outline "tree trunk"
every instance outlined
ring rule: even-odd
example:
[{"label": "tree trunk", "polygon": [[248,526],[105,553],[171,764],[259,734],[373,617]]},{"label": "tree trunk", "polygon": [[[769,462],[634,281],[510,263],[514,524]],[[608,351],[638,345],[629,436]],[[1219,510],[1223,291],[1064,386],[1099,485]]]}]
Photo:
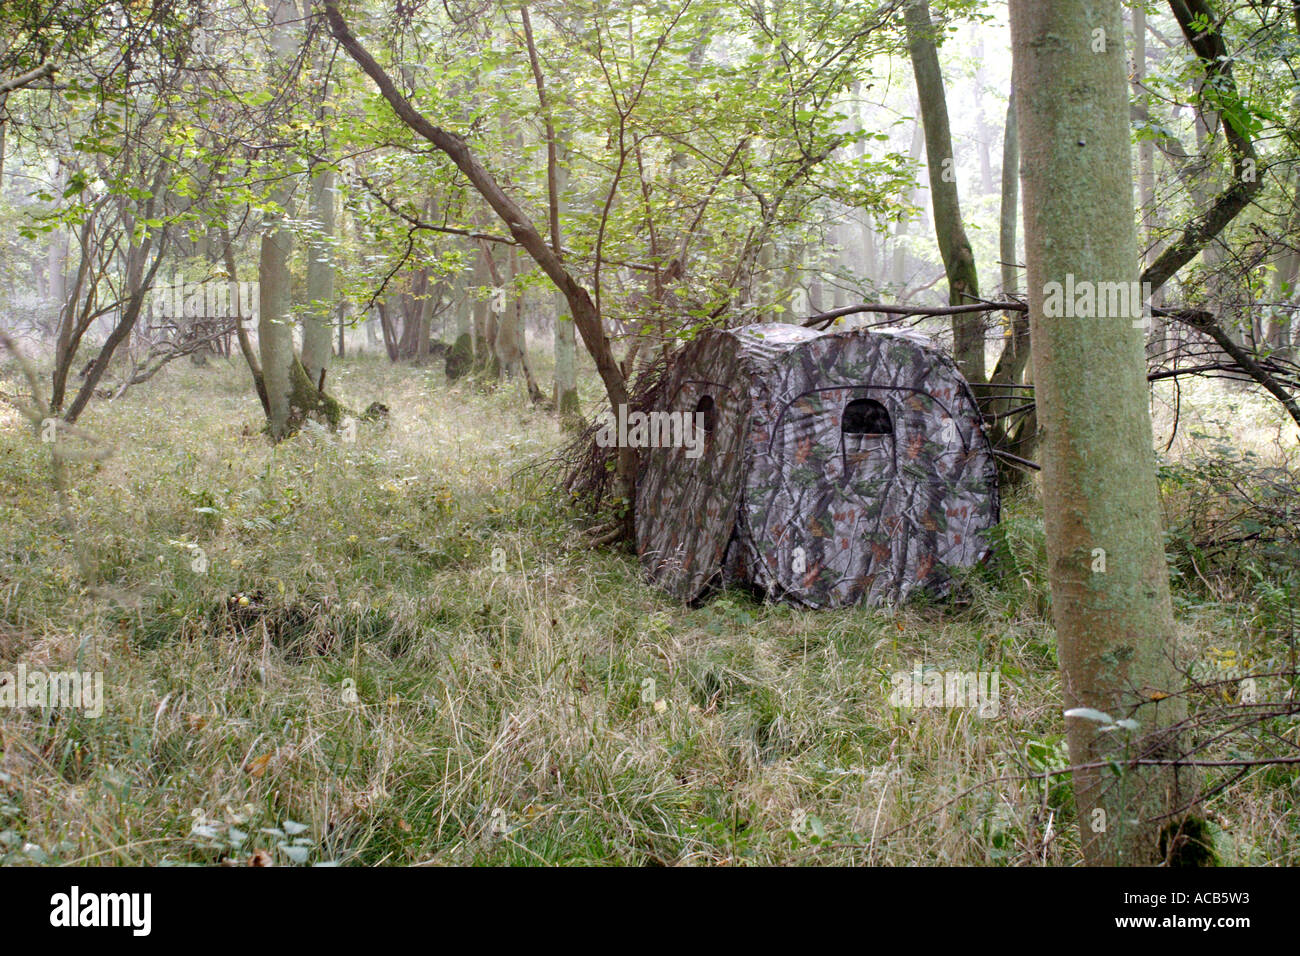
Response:
[{"label": "tree trunk", "polygon": [[1091,708],[1139,726],[1102,732],[1100,724],[1078,716],[1066,718],[1070,753],[1084,856],[1087,863],[1135,865],[1185,861],[1195,854],[1171,828],[1196,797],[1197,781],[1187,768],[1125,765],[1121,774],[1112,773],[1107,760],[1174,758],[1180,753],[1173,726],[1187,714],[1181,681],[1170,657],[1175,635],[1160,521],[1142,332],[1130,315],[1106,315],[1109,296],[1098,297],[1097,316],[1053,319],[1044,314],[1050,283],[1132,283],[1139,277],[1131,171],[1128,95],[1119,0],[1100,0],[1090,5],[1011,0],[1011,26],[1024,190],[1024,212],[1035,387],[1042,430],[1042,482],[1052,603],[1066,708]]},{"label": "tree trunk", "polygon": [[[1268,348],[1282,358],[1290,359],[1292,355],[1293,326],[1291,305],[1295,304],[1297,280],[1300,276],[1300,253],[1296,247],[1300,242],[1300,169],[1293,169],[1290,179],[1292,188],[1291,205],[1286,226],[1282,234],[1282,241],[1287,244],[1274,262],[1270,293],[1270,306],[1266,313],[1263,334],[1264,341]],[[1293,97],[1291,105],[1293,120],[1300,123],[1300,90]]]},{"label": "tree trunk", "polygon": [[512,247],[507,254],[508,272],[501,287],[506,290],[505,310],[500,314],[496,345],[498,358],[504,378],[512,378],[522,373],[523,359],[523,296],[517,282],[519,271],[519,259],[517,251]]},{"label": "tree trunk", "polygon": [[391,362],[396,362],[398,358],[398,342],[391,314],[390,302],[387,296],[375,302],[378,320],[386,352]]},{"label": "tree trunk", "polygon": [[[908,47],[914,70],[919,105],[925,137],[927,167],[936,236],[948,280],[950,305],[969,304],[979,293],[975,262],[971,245],[964,229],[958,195],[955,158],[953,154],[945,92],[927,0],[909,0],[904,10]],[[986,381],[982,313],[953,316],[954,357],[960,369],[969,382],[977,386]]]},{"label": "tree trunk", "polygon": [[[902,303],[904,299],[904,293],[906,282],[906,250],[902,240],[908,234],[910,227],[910,213],[899,217],[894,234],[891,278],[895,297]],[[909,149],[909,158],[914,163],[919,160],[924,142],[924,133],[922,124],[914,124],[912,140]],[[908,206],[915,205],[919,192],[919,186],[912,190],[908,198]]]},{"label": "tree trunk", "polygon": [[[268,429],[273,440],[278,441],[289,435],[293,379],[293,366],[297,361],[294,349],[289,264],[292,236],[284,224],[284,211],[268,213],[263,226],[259,256],[259,307],[258,334],[263,378],[269,410]],[[273,201],[282,208],[290,199],[290,188],[283,186],[276,190]]]},{"label": "tree trunk", "polygon": [[[476,360],[476,370],[493,378],[500,378],[502,372],[497,345],[500,324],[499,309],[504,291],[497,268],[490,249],[486,243],[480,241],[475,267],[475,285],[480,291],[474,309]],[[482,298],[482,290],[485,286],[489,291],[488,297]]]},{"label": "tree trunk", "polygon": [[[263,376],[269,410],[268,431],[274,441],[280,441],[293,432],[307,413],[319,412],[333,425],[337,425],[341,412],[338,404],[324,394],[319,379],[311,381],[295,351],[293,337],[292,292],[289,262],[293,236],[284,223],[293,192],[293,182],[282,173],[282,178],[271,195],[276,210],[265,216],[259,254],[259,338]],[[301,29],[299,13],[293,0],[277,0],[271,10],[276,72],[289,69]],[[329,348],[329,329],[325,325],[325,355],[317,357],[327,363]],[[272,82],[282,79],[273,75]]]},{"label": "tree trunk", "polygon": [[[850,210],[849,225],[856,219],[862,245],[856,266],[853,270],[859,280],[868,280],[874,285],[880,277],[877,272],[879,251],[876,237],[871,218],[865,209]],[[860,133],[864,125],[861,81],[854,81],[851,93],[853,102],[851,115],[854,133]],[[860,139],[854,146],[854,154],[860,160],[864,159],[866,152],[866,140]]]},{"label": "tree trunk", "polygon": [[[1139,240],[1142,251],[1142,264],[1144,269],[1157,259],[1161,251],[1156,235],[1159,219],[1155,193],[1155,141],[1148,134],[1138,141],[1138,186],[1140,229]],[[1142,4],[1134,4],[1132,8],[1134,45],[1133,50],[1133,96],[1150,122],[1150,100],[1145,87],[1147,56],[1146,33],[1146,11]],[[1165,318],[1153,316],[1151,329],[1148,335],[1148,347],[1153,355],[1163,355],[1167,346],[1167,324]],[[1152,301],[1152,307],[1159,306],[1159,301]]]},{"label": "tree trunk", "polygon": [[309,245],[307,267],[307,306],[302,317],[302,363],[310,380],[319,386],[329,366],[332,353],[334,298],[334,248],[335,228],[334,191],[335,175],[332,169],[324,168],[311,178],[309,198],[309,213],[312,224],[312,240]]},{"label": "tree trunk", "polygon": [[[244,315],[242,295],[235,307],[235,331],[240,350],[253,380],[254,386],[265,415],[269,418],[270,408],[260,362],[251,342],[245,322],[250,316]],[[235,285],[238,281],[238,277],[232,239],[227,224],[223,222],[220,227],[223,246],[223,257],[228,281]]]},{"label": "tree trunk", "polygon": [[849,294],[846,285],[845,276],[852,273],[851,261],[849,256],[852,228],[851,212],[845,219],[833,224],[830,230],[830,239],[835,251],[831,262],[836,275],[831,292],[830,308],[837,309],[849,305]]},{"label": "tree trunk", "polygon": [[445,357],[445,371],[449,381],[455,381],[472,371],[473,362],[472,302],[468,292],[468,281],[463,271],[455,278],[453,290],[453,337]]},{"label": "tree trunk", "polygon": [[1015,104],[1015,93],[1014,88],[1009,95],[1005,122],[1001,176],[1001,193],[999,245],[1002,290],[1003,294],[1014,294],[1018,289],[1017,248],[1017,222],[1019,210],[1018,196],[1019,182],[1019,140]]},{"label": "tree trunk", "polygon": [[[556,410],[565,426],[569,427],[577,424],[579,411],[576,370],[576,342],[574,322],[565,296],[557,291],[554,297],[555,320],[553,341],[555,366],[553,396]],[[565,163],[568,157],[567,141],[557,151],[556,174],[556,207],[555,222],[559,222],[564,213],[564,197],[568,188],[569,174]]]},{"label": "tree trunk", "polygon": [[[999,243],[1002,292],[1011,295],[1018,291],[1017,240],[1017,219],[1019,211],[1019,147],[1014,88],[1009,95],[1004,132],[1001,178],[1001,197]],[[1002,315],[1005,326],[1002,350],[989,381],[995,386],[1026,384],[1031,352],[1029,316],[1023,311],[1007,311]],[[1031,411],[1015,416],[1014,420],[998,417],[993,436],[995,445],[1006,445],[1008,451],[1019,458],[1032,459],[1036,449],[1037,415]],[[1031,398],[1016,388],[995,387],[990,390],[995,394],[1016,393],[1015,397],[990,401],[988,410],[994,414],[1005,414]],[[1003,480],[1009,485],[1020,484],[1028,473],[1008,464],[1001,469]]]},{"label": "tree trunk", "polygon": [[4,193],[4,179],[7,132],[8,125],[6,109],[8,94],[0,94],[0,199]]},{"label": "tree trunk", "polygon": [[[56,228],[50,235],[50,243],[47,256],[48,297],[57,304],[63,302],[66,294],[65,271],[69,248],[68,235],[64,229]],[[56,180],[56,185],[61,189],[62,176]]]},{"label": "tree trunk", "polygon": [[980,171],[981,195],[986,196],[994,192],[994,187],[991,159],[993,132],[988,123],[985,108],[985,96],[986,78],[984,66],[986,61],[982,26],[976,22],[972,28],[975,34],[975,58],[974,91],[976,99],[976,124]]}]

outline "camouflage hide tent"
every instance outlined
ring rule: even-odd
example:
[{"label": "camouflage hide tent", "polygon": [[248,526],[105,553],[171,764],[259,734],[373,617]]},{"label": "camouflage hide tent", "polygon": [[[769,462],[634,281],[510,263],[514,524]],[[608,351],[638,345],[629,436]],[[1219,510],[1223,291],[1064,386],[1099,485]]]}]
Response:
[{"label": "camouflage hide tent", "polygon": [[998,522],[1000,502],[994,457],[970,388],[950,359],[911,332],[857,329],[821,333],[794,325],[766,324],[704,332],[682,349],[668,371],[655,410],[702,414],[707,437],[693,459],[683,447],[642,448],[636,500],[638,554],[649,578],[678,599],[692,602],[713,585],[749,584],[775,598],[815,608],[901,601],[918,588],[940,597],[949,591],[953,569],[971,566],[987,556],[989,530]]}]

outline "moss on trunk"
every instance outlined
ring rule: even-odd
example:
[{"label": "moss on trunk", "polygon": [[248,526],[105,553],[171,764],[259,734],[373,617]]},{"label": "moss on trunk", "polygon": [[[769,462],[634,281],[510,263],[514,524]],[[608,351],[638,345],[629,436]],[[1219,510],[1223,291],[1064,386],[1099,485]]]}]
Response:
[{"label": "moss on trunk", "polygon": [[332,430],[337,430],[346,411],[340,403],[310,380],[301,362],[295,358],[291,367],[290,416],[290,428],[296,430],[309,417],[327,425]]},{"label": "moss on trunk", "polygon": [[447,351],[445,361],[445,369],[448,380],[457,380],[470,372],[473,364],[473,347],[472,338],[468,332],[463,332],[457,336],[453,344]]}]

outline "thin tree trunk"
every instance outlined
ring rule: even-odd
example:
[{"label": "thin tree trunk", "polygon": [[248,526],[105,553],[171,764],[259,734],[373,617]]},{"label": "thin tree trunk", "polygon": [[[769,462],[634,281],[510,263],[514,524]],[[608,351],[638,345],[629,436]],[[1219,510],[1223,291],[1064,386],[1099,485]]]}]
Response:
[{"label": "thin tree trunk", "polygon": [[379,319],[379,323],[386,352],[391,362],[396,362],[399,356],[398,351],[398,342],[391,315],[390,301],[386,297],[376,301],[376,309]]},{"label": "thin tree trunk", "polygon": [[467,293],[467,281],[463,272],[456,277],[452,294],[453,298],[453,337],[445,357],[445,370],[448,380],[453,381],[459,379],[472,370],[473,360],[472,303]]},{"label": "thin tree trunk", "polygon": [[[1002,292],[1011,295],[1018,291],[1017,242],[1017,222],[1019,210],[1019,142],[1015,103],[1015,89],[1009,94],[1004,133],[1001,178],[1001,200],[999,240]],[[1027,384],[1031,351],[1029,319],[1026,312],[1015,310],[1002,313],[1005,326],[1002,352],[990,377],[992,385]],[[1020,458],[1033,459],[1036,441],[1037,419],[1033,411],[1019,415],[1016,421],[998,418],[994,433],[994,444],[1006,443],[1008,451]],[[1019,399],[994,399],[989,404],[989,412],[1000,415],[1011,410]],[[1018,484],[1026,478],[1026,471],[1007,466],[1001,473],[1007,484]],[[1008,388],[992,388],[993,393],[1013,392]]]},{"label": "thin tree trunk", "polygon": [[[293,365],[298,361],[294,351],[289,264],[292,236],[284,224],[285,212],[277,211],[268,214],[264,222],[259,255],[259,312],[258,335],[262,369],[269,410],[268,429],[273,440],[278,441],[287,436],[290,430]],[[280,186],[272,198],[281,211],[290,199],[291,187]]]},{"label": "thin tree trunk", "polygon": [[[1300,277],[1300,193],[1300,168],[1295,168],[1290,178],[1292,190],[1291,207],[1281,239],[1287,244],[1275,261],[1270,290],[1270,306],[1265,316],[1263,336],[1266,346],[1280,357],[1289,359],[1292,355],[1293,313],[1289,307],[1295,303],[1297,281]],[[1300,90],[1292,98],[1292,117],[1300,122]]]},{"label": "thin tree trunk", "polygon": [[335,174],[329,167],[317,171],[310,181],[309,214],[312,221],[312,239],[308,246],[306,291],[308,302],[302,318],[302,363],[309,379],[319,385],[328,369],[333,350],[332,341],[334,306],[334,249],[335,227],[334,196]]},{"label": "thin tree trunk", "polygon": [[986,79],[984,65],[986,61],[983,32],[980,23],[975,23],[972,28],[976,35],[975,46],[975,72],[974,77],[976,104],[976,124],[980,171],[981,195],[990,195],[995,191],[991,161],[992,142],[993,134],[988,122],[985,109],[985,93]]},{"label": "thin tree trunk", "polygon": [[[1002,154],[999,245],[1002,293],[1014,294],[1018,288],[1017,247],[1017,225],[1019,209],[1019,141],[1015,102],[1015,92],[1013,88],[1008,97]],[[1008,315],[1020,315],[1024,313],[1012,313]]]},{"label": "thin tree trunk", "polygon": [[567,300],[557,291],[554,300],[555,318],[554,341],[555,372],[554,397],[557,411],[566,424],[576,424],[579,409],[579,404],[576,377],[576,343],[573,321],[568,311]]},{"label": "thin tree trunk", "polygon": [[[952,146],[945,92],[927,0],[909,0],[904,10],[907,39],[915,76],[919,104],[925,135],[927,166],[936,237],[948,280],[950,305],[967,304],[980,294],[972,247],[964,229],[958,195],[955,159]],[[986,381],[984,349],[983,316],[977,313],[953,317],[954,356],[960,369],[969,382],[978,386]]]},{"label": "thin tree trunk", "polygon": [[[891,276],[895,296],[902,302],[906,281],[906,250],[902,240],[909,233],[911,219],[907,216],[900,216],[894,234]],[[919,160],[924,143],[924,131],[922,125],[918,123],[914,125],[908,158],[914,163]],[[908,206],[915,205],[919,192],[919,185],[911,191],[908,200]]]},{"label": "thin tree trunk", "polygon": [[[269,418],[270,412],[269,401],[264,382],[261,365],[244,323],[248,317],[242,313],[242,296],[236,295],[237,301],[235,308],[236,335],[240,350],[252,377],[257,394],[265,415]],[[238,288],[238,279],[232,241],[228,225],[223,222],[220,227],[223,246],[223,259],[228,279],[234,288]]]},{"label": "thin tree trunk", "polygon": [[[1155,141],[1149,136],[1143,136],[1138,143],[1138,185],[1140,230],[1139,239],[1142,251],[1142,264],[1144,269],[1159,257],[1161,249],[1156,236],[1159,218],[1155,192]],[[1146,12],[1144,6],[1140,3],[1132,5],[1134,45],[1133,51],[1133,98],[1148,119],[1150,114],[1150,100],[1145,87],[1147,61],[1146,24]],[[1148,347],[1154,355],[1161,355],[1166,351],[1167,325],[1165,318],[1153,316],[1151,329],[1148,338]],[[1152,307],[1159,306],[1159,300],[1153,300]]]},{"label": "thin tree trunk", "polygon": [[506,255],[508,272],[501,287],[507,291],[505,309],[500,317],[496,343],[498,360],[504,377],[511,379],[522,372],[523,358],[523,295],[516,280],[519,274],[519,259],[517,251],[512,246]]},{"label": "thin tree trunk", "polygon": [[480,299],[476,306],[475,314],[477,358],[478,370],[492,378],[501,378],[502,371],[497,340],[500,334],[501,317],[504,313],[503,301],[505,294],[504,285],[491,249],[486,242],[479,241],[476,283],[480,288],[486,286],[492,290],[488,299]]},{"label": "thin tree trunk", "polygon": [[[877,238],[870,217],[865,209],[850,210],[850,222],[856,218],[862,245],[856,273],[859,280],[866,279],[874,284],[880,276],[877,271],[879,254]],[[855,81],[852,88],[852,121],[855,134],[860,133],[864,125],[861,81]],[[860,161],[866,156],[866,141],[860,138],[854,146],[854,153]],[[883,265],[879,266],[883,273]]]},{"label": "thin tree trunk", "polygon": [[[105,372],[117,348],[132,332],[145,305],[145,300],[164,257],[167,237],[164,229],[156,238],[148,237],[139,244],[130,246],[124,271],[126,282],[125,297],[118,320],[97,355],[88,366],[81,386],[63,417],[69,423],[75,423],[84,410]],[[151,198],[144,214],[145,219],[152,217],[154,202]],[[145,266],[152,250],[154,258],[146,273]],[[134,226],[134,218],[126,219],[127,227]],[[161,182],[164,176],[160,173],[155,181],[155,185]]]},{"label": "thin tree trunk", "polygon": [[4,178],[7,132],[8,121],[5,110],[7,102],[8,94],[2,94],[0,98],[0,199],[4,193]]}]

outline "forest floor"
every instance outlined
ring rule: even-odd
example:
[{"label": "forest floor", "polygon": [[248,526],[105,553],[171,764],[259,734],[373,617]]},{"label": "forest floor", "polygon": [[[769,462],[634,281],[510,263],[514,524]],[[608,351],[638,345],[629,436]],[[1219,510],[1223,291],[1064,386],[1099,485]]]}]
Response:
[{"label": "forest floor", "polygon": [[[520,386],[448,385],[439,366],[419,369],[368,356],[339,363],[331,386],[355,410],[380,400],[392,409],[388,425],[359,424],[354,442],[313,427],[276,448],[267,444],[245,371],[232,362],[177,366],[117,401],[96,401],[82,424],[117,449],[110,459],[71,465],[70,513],[101,582],[88,591],[49,480],[49,451],[8,405],[0,404],[0,670],[102,671],[106,690],[101,717],[66,709],[0,708],[0,863],[185,863],[1076,864],[1081,860],[1068,776],[1030,777],[1067,765],[1040,513],[1030,493],[1009,495],[998,537],[999,572],[972,572],[956,602],[813,613],[728,592],[687,610],[643,583],[634,555],[584,547],[580,524],[536,467],[563,443],[553,417],[525,406]],[[1296,767],[1258,767],[1208,802],[1210,828],[1224,863],[1300,864]],[[1179,656],[1208,666],[1229,659],[1267,666],[1286,652],[1266,605],[1245,586],[1229,594],[1176,574]],[[890,705],[893,674],[921,669],[999,672],[999,711]],[[0,393],[21,394],[13,367],[3,368]],[[1208,758],[1230,753],[1230,740],[1205,749]]]}]

